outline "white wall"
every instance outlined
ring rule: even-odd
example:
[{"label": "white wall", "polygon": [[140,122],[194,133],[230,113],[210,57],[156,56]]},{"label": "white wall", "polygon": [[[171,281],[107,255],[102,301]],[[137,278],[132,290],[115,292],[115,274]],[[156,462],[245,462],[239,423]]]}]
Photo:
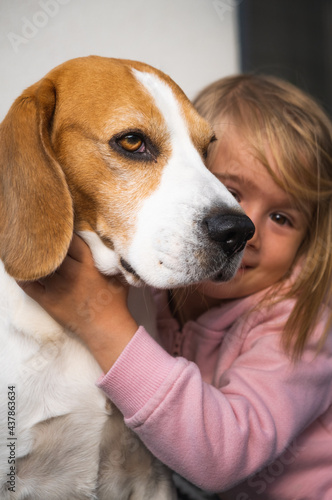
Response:
[{"label": "white wall", "polygon": [[0,0],[0,121],[2,120],[12,102],[25,88],[39,79],[53,67],[70,58],[92,54],[140,60],[155,66],[170,75],[191,98],[205,85],[218,78],[238,71],[238,50],[236,16],[236,5],[240,0]]}]

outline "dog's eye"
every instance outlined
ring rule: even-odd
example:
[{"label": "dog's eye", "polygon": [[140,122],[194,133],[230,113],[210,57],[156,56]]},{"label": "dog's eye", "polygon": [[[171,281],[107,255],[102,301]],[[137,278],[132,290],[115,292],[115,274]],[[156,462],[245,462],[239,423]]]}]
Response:
[{"label": "dog's eye", "polygon": [[130,152],[131,153],[144,153],[146,149],[145,143],[141,136],[137,134],[127,134],[117,140],[117,144],[126,151]]},{"label": "dog's eye", "polygon": [[109,141],[109,146],[117,153],[131,161],[141,161],[145,163],[151,161],[156,162],[159,155],[159,150],[155,143],[145,133],[138,130],[127,130],[113,136]]}]

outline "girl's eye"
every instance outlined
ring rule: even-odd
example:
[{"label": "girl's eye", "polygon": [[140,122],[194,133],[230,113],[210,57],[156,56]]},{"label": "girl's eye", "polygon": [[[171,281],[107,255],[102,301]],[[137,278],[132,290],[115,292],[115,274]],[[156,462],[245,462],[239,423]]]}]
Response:
[{"label": "girl's eye", "polygon": [[271,220],[277,224],[282,226],[287,225],[291,225],[291,223],[289,219],[285,216],[281,214],[277,213],[275,213],[270,215]]},{"label": "girl's eye", "polygon": [[117,140],[117,144],[126,151],[132,153],[143,153],[146,151],[146,147],[145,143],[143,139],[140,135],[136,134],[127,134],[122,137],[121,137]]},{"label": "girl's eye", "polygon": [[239,195],[234,189],[228,188],[227,188],[228,190],[239,204],[241,200],[240,201],[240,197]]}]

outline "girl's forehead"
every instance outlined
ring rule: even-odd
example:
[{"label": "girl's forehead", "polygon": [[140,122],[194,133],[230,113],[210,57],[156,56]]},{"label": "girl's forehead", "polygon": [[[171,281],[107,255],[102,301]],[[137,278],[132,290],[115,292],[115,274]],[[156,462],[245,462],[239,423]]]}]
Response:
[{"label": "girl's forehead", "polygon": [[278,167],[273,155],[267,144],[263,153],[264,159],[258,158],[258,153],[245,136],[241,136],[240,132],[233,127],[223,134],[216,144],[214,153],[211,158],[210,163],[210,170],[223,182],[230,181],[242,184],[246,190],[250,190],[260,196],[268,196],[290,206],[294,206],[294,199],[282,186],[276,179],[278,179]]},{"label": "girl's forehead", "polygon": [[[216,129],[217,142],[215,143],[213,154],[211,155],[210,166],[216,157],[219,157],[219,161],[223,157],[227,163],[232,163],[234,169],[238,163],[239,167],[247,165],[249,161],[253,170],[260,170],[264,169],[264,174],[272,178],[280,185],[279,179],[281,180],[282,177],[278,162],[276,161],[274,151],[279,148],[274,144],[270,144],[266,134],[262,133],[258,134],[252,133],[242,126],[231,122],[220,124]],[[277,156],[281,156],[281,151],[277,151]]]},{"label": "girl's forehead", "polygon": [[[233,125],[229,125],[224,127],[217,132],[217,140],[215,144],[213,153],[210,160],[211,164],[215,162],[221,166],[229,167],[236,169],[245,167],[249,162],[252,168],[260,169],[262,164],[258,157],[257,151],[252,142],[240,128]],[[269,155],[269,161],[273,161],[273,156],[271,152]],[[267,158],[267,155],[264,150],[263,156]]]}]

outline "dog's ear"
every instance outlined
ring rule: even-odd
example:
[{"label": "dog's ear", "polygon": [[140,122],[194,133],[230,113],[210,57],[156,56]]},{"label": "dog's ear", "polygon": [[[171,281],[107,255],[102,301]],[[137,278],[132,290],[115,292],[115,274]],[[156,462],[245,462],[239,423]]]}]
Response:
[{"label": "dog's ear", "polygon": [[67,252],[73,233],[73,210],[71,197],[64,174],[52,150],[51,141],[52,122],[56,104],[56,90],[52,81],[45,79],[28,89],[15,101],[0,127],[0,256],[8,273],[17,280],[35,280],[51,273],[61,264]]}]

